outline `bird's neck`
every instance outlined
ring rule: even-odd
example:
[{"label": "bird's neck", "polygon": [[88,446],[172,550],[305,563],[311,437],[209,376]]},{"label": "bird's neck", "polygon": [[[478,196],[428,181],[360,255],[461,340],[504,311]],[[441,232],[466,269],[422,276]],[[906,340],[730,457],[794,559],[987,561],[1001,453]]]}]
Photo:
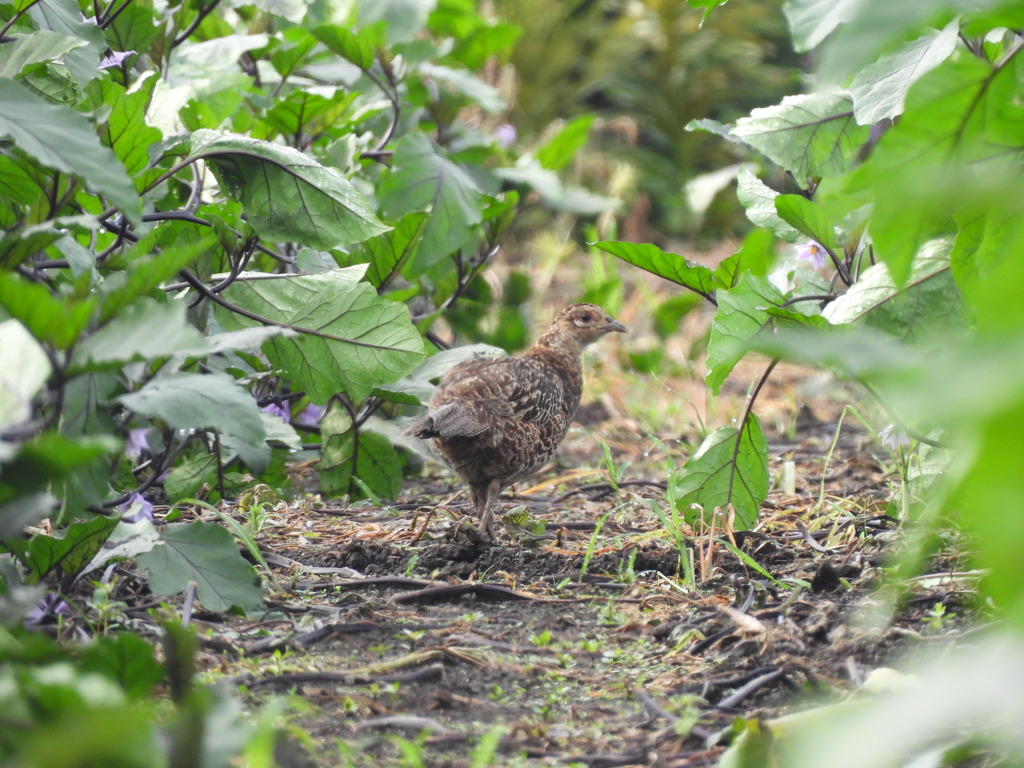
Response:
[{"label": "bird's neck", "polygon": [[554,330],[549,330],[538,339],[525,354],[525,357],[534,359],[549,365],[565,379],[570,391],[580,392],[582,386],[581,363],[581,345],[574,339],[561,334]]}]

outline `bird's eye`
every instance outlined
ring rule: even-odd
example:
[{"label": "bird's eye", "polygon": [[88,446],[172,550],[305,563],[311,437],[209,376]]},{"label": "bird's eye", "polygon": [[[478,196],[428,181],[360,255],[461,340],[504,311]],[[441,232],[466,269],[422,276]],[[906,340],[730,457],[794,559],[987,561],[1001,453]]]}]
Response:
[{"label": "bird's eye", "polygon": [[592,322],[593,318],[590,313],[584,312],[579,317],[581,322],[588,323]]}]

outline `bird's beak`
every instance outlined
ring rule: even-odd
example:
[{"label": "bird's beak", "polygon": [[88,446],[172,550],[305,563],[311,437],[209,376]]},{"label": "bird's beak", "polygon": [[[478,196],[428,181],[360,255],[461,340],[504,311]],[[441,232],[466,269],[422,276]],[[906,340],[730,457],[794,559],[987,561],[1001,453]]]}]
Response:
[{"label": "bird's beak", "polygon": [[613,332],[628,333],[627,327],[621,323],[613,319],[609,318],[609,322],[607,324],[607,328],[608,332]]}]

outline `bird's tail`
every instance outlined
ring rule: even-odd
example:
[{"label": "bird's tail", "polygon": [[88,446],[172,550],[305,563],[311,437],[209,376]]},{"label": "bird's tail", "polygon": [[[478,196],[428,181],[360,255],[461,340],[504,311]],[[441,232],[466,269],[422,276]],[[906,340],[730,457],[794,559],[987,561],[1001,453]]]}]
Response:
[{"label": "bird's tail", "polygon": [[487,426],[481,423],[475,417],[467,408],[455,403],[447,403],[429,412],[414,422],[405,430],[405,434],[416,436],[422,439],[437,438],[447,439],[454,437],[473,437],[481,434],[487,430]]}]

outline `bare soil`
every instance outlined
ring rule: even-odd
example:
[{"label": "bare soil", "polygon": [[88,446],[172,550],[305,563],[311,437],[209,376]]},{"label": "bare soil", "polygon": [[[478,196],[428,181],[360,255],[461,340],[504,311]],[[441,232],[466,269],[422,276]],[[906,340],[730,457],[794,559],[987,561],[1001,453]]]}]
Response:
[{"label": "bare soil", "polygon": [[[693,560],[692,574],[682,567],[677,543],[652,509],[666,506],[664,457],[651,457],[648,440],[598,422],[574,430],[560,456],[578,469],[552,467],[533,486],[502,497],[503,511],[519,508],[546,524],[542,538],[509,527],[495,544],[475,534],[468,500],[446,471],[431,470],[390,505],[327,503],[313,510],[280,504],[264,522],[258,541],[279,586],[261,620],[206,618],[203,663],[209,674],[244,686],[251,706],[260,707],[273,695],[291,695],[306,703],[292,717],[314,740],[281,754],[282,765],[425,766],[716,766],[735,718],[766,718],[843,698],[872,670],[909,648],[949,641],[969,619],[974,594],[948,583],[919,581],[884,628],[857,628],[858,607],[878,602],[876,590],[897,537],[889,469],[878,459],[885,452],[850,419],[837,434],[837,422],[807,412],[786,435],[773,435],[772,473],[780,489],[770,493],[755,531],[686,527],[681,543]],[[615,445],[617,458],[635,460],[615,483],[604,466],[598,434]],[[956,570],[950,555],[936,554],[932,567],[938,573]]]}]

